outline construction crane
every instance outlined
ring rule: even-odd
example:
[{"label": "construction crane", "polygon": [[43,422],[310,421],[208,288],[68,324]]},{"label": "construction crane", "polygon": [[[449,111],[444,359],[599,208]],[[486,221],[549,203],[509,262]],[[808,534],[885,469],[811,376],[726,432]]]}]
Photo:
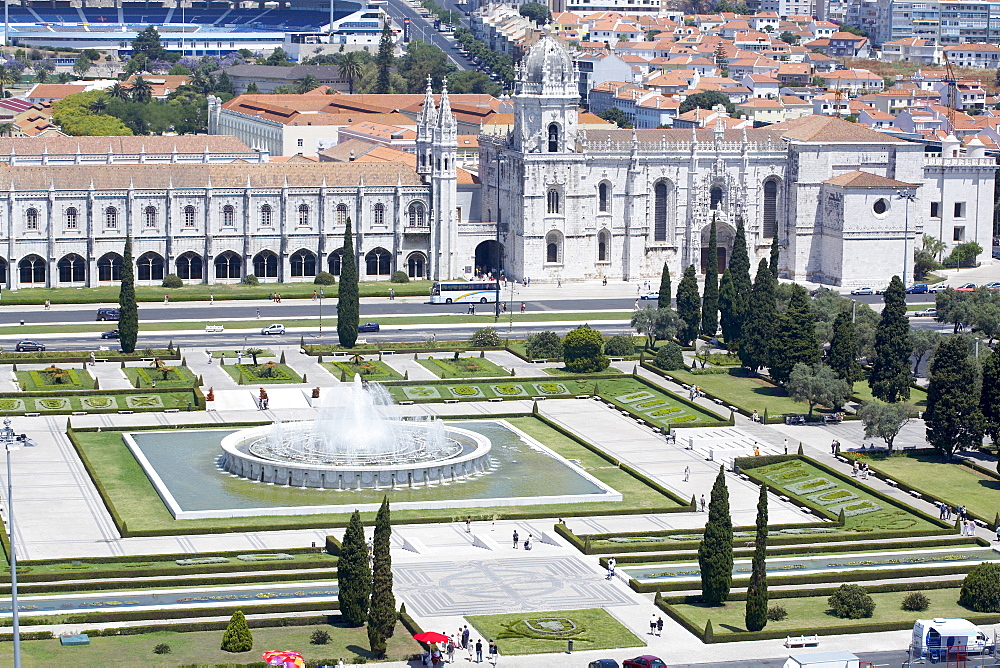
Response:
[{"label": "construction crane", "polygon": [[944,54],[945,66],[945,77],[943,81],[946,85],[948,100],[948,109],[947,116],[950,127],[950,132],[954,133],[955,129],[956,113],[958,102],[958,80],[955,75],[946,51]]}]

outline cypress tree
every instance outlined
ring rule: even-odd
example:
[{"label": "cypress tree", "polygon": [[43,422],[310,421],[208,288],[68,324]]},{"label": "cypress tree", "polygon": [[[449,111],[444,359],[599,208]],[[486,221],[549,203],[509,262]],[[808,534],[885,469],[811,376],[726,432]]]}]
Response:
[{"label": "cypress tree", "polygon": [[354,249],[351,220],[348,216],[346,223],[337,309],[337,331],[340,345],[347,348],[352,348],[357,340],[359,320],[359,307],[358,274],[356,255]]},{"label": "cypress tree", "polygon": [[682,345],[690,345],[697,337],[701,320],[701,301],[699,296],[695,269],[694,265],[690,265],[685,269],[682,279],[679,284],[676,298],[677,304],[677,312],[683,322],[683,326],[678,333],[678,339]]},{"label": "cypress tree", "polygon": [[134,266],[132,254],[132,243],[130,237],[126,237],[121,272],[121,284],[119,298],[119,308],[120,312],[118,327],[120,336],[119,343],[121,350],[126,353],[134,352],[137,340],[139,324],[134,282]]},{"label": "cypress tree", "polygon": [[671,279],[667,262],[664,262],[661,274],[661,279],[659,288],[658,307],[661,308],[671,308]]},{"label": "cypress tree", "polygon": [[884,295],[884,305],[875,334],[874,352],[875,356],[869,377],[869,383],[873,396],[888,403],[894,403],[908,399],[910,395],[910,377],[909,360],[912,353],[912,346],[910,334],[910,324],[906,314],[905,291],[902,282],[898,276],[894,276]]},{"label": "cypress tree", "polygon": [[719,605],[727,600],[731,586],[733,563],[733,533],[728,494],[724,473],[724,467],[720,467],[719,472],[712,489],[708,512],[708,519],[698,553],[703,601],[710,605]]},{"label": "cypress tree", "polygon": [[737,297],[730,269],[726,268],[722,275],[719,292],[719,306],[720,324],[724,341],[731,352],[735,352],[737,348],[739,325],[734,319]]},{"label": "cypress tree", "polygon": [[242,611],[238,610],[233,613],[224,633],[221,645],[223,651],[235,653],[246,652],[251,651],[253,644],[253,637]]},{"label": "cypress tree", "polygon": [[780,257],[780,250],[777,233],[775,232],[770,249],[769,268],[774,279],[778,279],[779,269],[778,265]]},{"label": "cypress tree", "polygon": [[388,500],[385,496],[375,521],[373,545],[372,587],[368,617],[367,631],[372,652],[379,657],[384,656],[386,649],[386,641],[393,636],[397,616],[393,591],[393,577],[391,569],[390,540],[392,533]]},{"label": "cypress tree", "polygon": [[737,347],[742,335],[742,326],[748,314],[749,302],[752,286],[750,272],[750,262],[743,219],[740,216],[737,220],[737,228],[734,239],[732,253],[728,267],[731,271],[736,297],[733,311],[734,321],[737,328],[735,339]]},{"label": "cypress tree", "polygon": [[745,620],[745,625],[748,631],[754,632],[763,629],[767,622],[768,594],[766,576],[766,554],[768,534],[768,509],[767,488],[765,484],[760,487],[760,493],[757,507],[755,549],[752,561],[752,571],[747,593]]},{"label": "cypress tree", "polygon": [[982,362],[982,387],[980,403],[985,421],[985,429],[993,441],[997,442],[1000,437],[1000,345]]},{"label": "cypress tree", "polygon": [[857,359],[858,344],[856,329],[850,311],[845,310],[839,313],[833,322],[833,331],[830,348],[828,354],[828,363],[838,377],[846,381],[851,385],[860,378],[860,371]]},{"label": "cypress tree", "polygon": [[788,379],[795,364],[802,363],[811,366],[820,361],[820,349],[815,330],[815,321],[807,293],[804,287],[793,283],[791,287],[791,296],[787,309],[779,318],[779,324],[777,335],[772,341],[772,346],[769,355],[769,368],[771,377],[778,382],[784,384]]},{"label": "cypress tree", "polygon": [[391,92],[390,77],[390,70],[394,60],[393,54],[392,31],[388,19],[384,25],[381,36],[378,51],[375,60],[378,69],[374,93],[387,94]]},{"label": "cypress tree", "polygon": [[766,259],[761,259],[750,298],[738,353],[743,366],[749,370],[756,371],[770,364],[769,357],[776,334],[778,317],[774,292],[775,282],[772,276]]},{"label": "cypress tree", "polygon": [[701,332],[708,336],[715,336],[718,329],[719,291],[719,280],[717,246],[717,229],[716,220],[713,215],[710,232],[702,308],[701,321]]},{"label": "cypress tree", "polygon": [[372,577],[364,532],[359,513],[356,509],[344,534],[341,556],[338,561],[339,608],[344,622],[352,626],[359,626],[365,623],[369,607],[369,599],[372,588]]},{"label": "cypress tree", "polygon": [[947,458],[957,449],[977,449],[981,447],[985,428],[985,421],[980,405],[981,393],[976,362],[970,358],[968,342],[961,336],[944,337],[935,354],[930,366],[930,382],[928,388],[927,408],[924,414],[927,441]]}]

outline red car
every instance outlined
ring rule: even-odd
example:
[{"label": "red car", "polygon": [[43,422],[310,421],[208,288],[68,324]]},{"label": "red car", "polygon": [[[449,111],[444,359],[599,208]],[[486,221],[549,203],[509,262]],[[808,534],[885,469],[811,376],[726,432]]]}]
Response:
[{"label": "red car", "polygon": [[956,291],[974,291],[977,286],[973,283],[967,283],[954,289]]},{"label": "red car", "polygon": [[623,661],[623,668],[667,668],[667,664],[657,657],[650,655],[643,655],[638,657]]}]

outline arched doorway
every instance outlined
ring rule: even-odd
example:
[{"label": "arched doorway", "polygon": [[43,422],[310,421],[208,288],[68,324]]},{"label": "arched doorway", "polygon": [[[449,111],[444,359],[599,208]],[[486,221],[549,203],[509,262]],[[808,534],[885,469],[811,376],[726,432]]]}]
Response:
[{"label": "arched doorway", "polygon": [[189,251],[179,256],[176,260],[176,273],[179,278],[186,280],[201,280],[203,277],[203,266],[202,257],[193,251]]},{"label": "arched doorway", "polygon": [[316,274],[316,255],[310,251],[305,249],[301,249],[293,254],[290,259],[291,271],[292,278],[314,277]]},{"label": "arched doorway", "polygon": [[273,251],[265,250],[254,256],[253,261],[254,274],[258,279],[265,278],[277,278],[278,272],[278,257]]},{"label": "arched doorway", "polygon": [[239,255],[232,251],[225,251],[215,257],[214,262],[216,279],[238,279],[242,278],[242,261]]},{"label": "arched doorway", "polygon": [[[731,254],[733,241],[735,236],[735,231],[729,224],[717,222],[717,248],[718,270],[721,275],[728,265],[728,261]],[[710,232],[711,226],[707,224],[701,232],[701,252],[700,269],[701,273],[705,273],[707,268]]]},{"label": "arched doorway", "polygon": [[8,281],[8,262],[4,259],[0,258],[0,285],[6,285]]},{"label": "arched doorway", "polygon": [[368,252],[365,257],[366,273],[369,276],[388,276],[391,272],[391,255],[386,249],[379,247]]},{"label": "arched doorway", "polygon": [[45,260],[37,255],[32,254],[27,256],[20,261],[18,266],[19,270],[19,283],[23,285],[31,284],[40,285],[44,285],[46,281],[46,264]]},{"label": "arched doorway", "polygon": [[108,282],[121,280],[121,273],[123,258],[119,253],[109,252],[99,258],[97,262],[98,278],[99,282]]},{"label": "arched doorway", "polygon": [[341,276],[344,253],[343,249],[341,248],[330,253],[328,257],[328,272],[335,276]]},{"label": "arched doorway", "polygon": [[494,276],[498,275],[498,268],[503,269],[504,250],[504,246],[495,240],[487,240],[478,244],[475,250],[475,274],[488,274],[493,273]]},{"label": "arched doorway", "polygon": [[409,255],[407,259],[407,274],[410,279],[421,279],[425,277],[426,257],[423,253],[416,252]]},{"label": "arched doorway", "polygon": [[87,270],[86,261],[79,255],[71,252],[59,260],[57,264],[60,284],[79,283],[85,282]]},{"label": "arched doorway", "polygon": [[136,261],[136,279],[140,281],[161,281],[164,276],[164,258],[156,252],[150,251],[139,256]]}]

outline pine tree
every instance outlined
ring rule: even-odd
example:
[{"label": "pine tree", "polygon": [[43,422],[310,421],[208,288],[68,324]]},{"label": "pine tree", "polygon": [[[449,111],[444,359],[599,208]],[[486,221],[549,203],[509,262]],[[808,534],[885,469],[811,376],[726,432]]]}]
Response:
[{"label": "pine tree", "polygon": [[701,317],[701,333],[711,337],[717,333],[719,320],[719,280],[717,246],[717,229],[716,220],[713,215],[710,232]]},{"label": "pine tree", "polygon": [[779,274],[780,247],[778,241],[778,236],[775,232],[770,249],[769,268],[774,279],[777,279]]},{"label": "pine tree", "polygon": [[733,247],[728,267],[733,285],[733,296],[728,305],[728,315],[723,316],[724,320],[728,320],[730,331],[726,336],[727,346],[731,351],[735,351],[739,348],[742,337],[742,331],[745,321],[748,316],[749,301],[752,288],[750,276],[750,263],[743,220],[740,216],[737,220],[737,228],[733,243]]},{"label": "pine tree", "polygon": [[392,30],[388,19],[384,25],[375,61],[378,69],[374,93],[387,94],[391,92],[390,75],[390,71],[394,60],[393,54]]},{"label": "pine tree", "polygon": [[677,312],[684,324],[678,334],[678,339],[682,345],[690,345],[697,337],[701,320],[701,303],[697,283],[695,265],[688,265],[678,286],[676,299],[677,305]]},{"label": "pine tree", "polygon": [[392,532],[388,500],[385,496],[375,521],[373,545],[372,587],[368,615],[368,624],[367,629],[371,650],[378,657],[384,656],[386,649],[386,641],[392,637],[397,619],[393,589],[393,577],[391,569],[390,540]]},{"label": "pine tree", "polygon": [[839,313],[833,322],[833,332],[830,347],[828,353],[828,364],[840,378],[846,381],[851,385],[860,378],[860,369],[857,360],[858,343],[856,329],[850,311],[845,310]]},{"label": "pine tree", "polygon": [[712,489],[708,512],[708,518],[698,552],[703,601],[710,605],[719,605],[727,600],[731,586],[733,563],[733,533],[728,494],[723,467],[720,466],[719,472]]},{"label": "pine tree", "polygon": [[251,651],[253,644],[253,637],[242,611],[237,610],[232,616],[225,630],[221,644],[221,650],[228,652],[237,653]]},{"label": "pine tree", "polygon": [[356,509],[352,516],[343,538],[341,554],[337,564],[339,608],[344,622],[352,626],[359,626],[365,623],[369,607],[369,599],[372,588],[372,577],[364,531],[359,513]]},{"label": "pine tree", "polygon": [[752,571],[747,593],[745,624],[747,630],[753,632],[763,629],[767,624],[768,595],[766,575],[766,556],[768,533],[768,509],[767,486],[762,484],[757,507],[755,549],[752,561]]},{"label": "pine tree", "polygon": [[132,243],[130,237],[126,237],[121,270],[121,283],[119,299],[119,319],[118,323],[120,348],[125,354],[134,352],[138,335],[139,324],[134,282],[134,264],[132,254]]},{"label": "pine tree", "polygon": [[986,432],[995,444],[1000,438],[1000,345],[982,362],[982,387],[980,404],[984,415]]},{"label": "pine tree", "polygon": [[906,314],[905,292],[903,284],[898,276],[894,276],[884,295],[884,305],[876,331],[874,347],[875,357],[869,377],[869,383],[873,396],[890,404],[908,399],[910,395],[910,384],[909,361],[912,351],[912,344],[910,338],[910,324]]},{"label": "pine tree", "polygon": [[337,309],[337,329],[340,345],[347,348],[352,348],[357,340],[359,320],[359,306],[358,273],[356,255],[354,249],[351,220],[348,216],[346,222]]},{"label": "pine tree", "polygon": [[970,359],[968,342],[960,336],[947,336],[940,344],[930,365],[930,382],[928,388],[927,408],[924,414],[927,441],[947,458],[957,449],[977,449],[981,447],[985,428],[985,420],[980,406],[981,392],[975,360]]},{"label": "pine tree", "polygon": [[658,305],[659,308],[670,308],[672,299],[671,286],[671,279],[668,264],[664,262],[661,274],[661,278],[659,290]]},{"label": "pine tree", "polygon": [[753,372],[769,365],[769,357],[776,334],[778,319],[774,292],[775,282],[770,272],[767,260],[761,258],[750,298],[738,353],[743,366]]},{"label": "pine tree", "polygon": [[737,301],[737,297],[730,269],[726,268],[722,275],[719,292],[719,310],[720,322],[723,338],[729,350],[734,353],[737,349],[736,342],[738,337],[739,323],[734,322],[734,311]]},{"label": "pine tree", "polygon": [[820,349],[815,330],[815,320],[810,303],[810,299],[804,287],[793,283],[791,287],[791,295],[787,309],[779,318],[779,324],[777,334],[773,341],[769,356],[769,366],[770,376],[776,381],[783,384],[787,381],[793,367],[799,362],[811,366],[820,361]]}]

